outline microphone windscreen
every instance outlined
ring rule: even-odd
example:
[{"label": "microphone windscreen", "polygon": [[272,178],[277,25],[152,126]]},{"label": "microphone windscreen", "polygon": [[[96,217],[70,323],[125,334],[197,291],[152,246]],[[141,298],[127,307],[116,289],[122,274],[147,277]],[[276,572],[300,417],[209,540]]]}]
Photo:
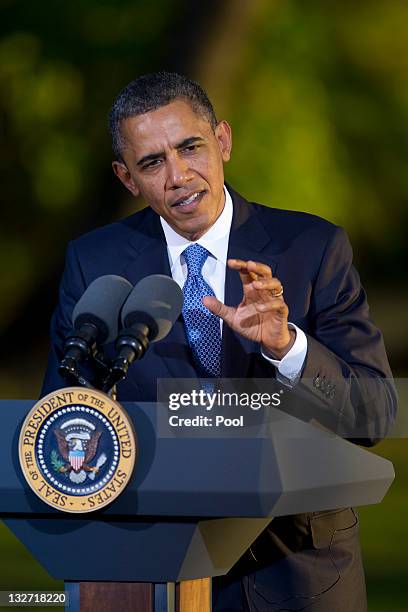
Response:
[{"label": "microphone windscreen", "polygon": [[115,275],[105,275],[94,280],[88,287],[76,305],[73,311],[72,320],[74,328],[78,329],[85,323],[91,323],[95,324],[99,332],[98,341],[102,343],[113,341],[118,334],[119,318],[120,309],[133,288],[130,282],[122,277]]},{"label": "microphone windscreen", "polygon": [[124,327],[129,327],[135,323],[147,323],[150,329],[149,341],[159,341],[167,335],[181,312],[183,301],[183,294],[178,284],[169,276],[157,274],[143,278],[133,289],[125,303],[122,310],[122,322]]}]

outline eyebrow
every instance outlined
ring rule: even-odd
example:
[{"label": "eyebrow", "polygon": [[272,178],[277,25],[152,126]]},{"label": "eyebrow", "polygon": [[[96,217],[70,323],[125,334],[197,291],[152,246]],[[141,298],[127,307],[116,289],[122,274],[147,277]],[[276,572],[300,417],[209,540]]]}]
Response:
[{"label": "eyebrow", "polygon": [[[185,139],[177,144],[176,143],[175,149],[179,150],[196,143],[205,140],[199,136],[193,136]],[[163,150],[159,152],[151,153],[143,157],[137,162],[137,166],[143,165],[145,163],[163,157],[165,154]]]}]

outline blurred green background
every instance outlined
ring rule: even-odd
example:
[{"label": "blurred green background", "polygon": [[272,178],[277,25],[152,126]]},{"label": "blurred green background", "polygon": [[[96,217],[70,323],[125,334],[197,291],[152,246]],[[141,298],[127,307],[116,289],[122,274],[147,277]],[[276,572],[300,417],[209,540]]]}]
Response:
[{"label": "blurred green background", "polygon": [[[228,119],[233,129],[234,151],[225,173],[233,186],[249,199],[280,207],[313,212],[345,227],[351,236],[356,264],[368,293],[373,318],[383,331],[394,375],[407,376],[408,364],[406,350],[408,295],[405,266],[408,253],[408,2],[401,0],[362,0],[358,2],[314,0],[231,0],[199,2],[183,1],[100,0],[36,2],[4,0],[0,3],[0,103],[2,195],[2,219],[0,229],[0,386],[2,398],[37,398],[47,355],[49,319],[54,308],[66,242],[91,228],[131,213],[144,202],[132,200],[110,171],[111,154],[106,117],[115,95],[136,75],[160,69],[175,70],[196,78],[207,90],[219,117]],[[397,479],[382,505],[360,509],[363,550],[366,568],[370,612],[407,611],[407,545],[408,455],[406,438],[383,441],[374,451],[394,461]],[[59,588],[2,525],[0,529],[0,588]]]}]

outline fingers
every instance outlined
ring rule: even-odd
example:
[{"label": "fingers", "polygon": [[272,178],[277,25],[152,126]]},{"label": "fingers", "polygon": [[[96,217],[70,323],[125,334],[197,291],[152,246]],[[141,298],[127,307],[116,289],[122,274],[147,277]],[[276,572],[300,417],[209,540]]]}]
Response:
[{"label": "fingers", "polygon": [[210,312],[224,320],[227,324],[231,321],[236,308],[226,306],[220,301],[216,298],[212,296],[205,296],[202,301],[204,305]]},{"label": "fingers", "polygon": [[279,279],[273,278],[269,280],[259,280],[253,281],[253,285],[255,289],[263,290],[271,292],[273,298],[277,298],[282,297],[283,293],[283,289]]},{"label": "fingers", "polygon": [[247,266],[247,262],[240,260],[234,259],[230,259],[226,262],[230,268],[235,270],[239,272],[243,285],[249,284],[258,277],[255,273],[250,271]]},{"label": "fingers", "polygon": [[252,261],[245,261],[237,259],[230,259],[228,262],[228,266],[233,269],[239,271],[244,288],[248,291],[251,288],[266,293],[263,293],[264,298],[271,299],[281,299],[283,302],[283,288],[279,279],[273,277],[271,268],[265,264]]},{"label": "fingers", "polygon": [[265,264],[257,262],[251,261],[253,260],[246,261],[238,259],[229,259],[227,263],[230,268],[236,270],[240,273],[243,282],[251,282],[255,280],[262,279],[272,279],[272,272],[270,267]]},{"label": "fingers", "polygon": [[280,298],[276,298],[265,302],[259,302],[254,304],[256,309],[260,314],[273,313],[278,314],[282,316],[282,318],[288,318],[289,310],[287,304]]}]

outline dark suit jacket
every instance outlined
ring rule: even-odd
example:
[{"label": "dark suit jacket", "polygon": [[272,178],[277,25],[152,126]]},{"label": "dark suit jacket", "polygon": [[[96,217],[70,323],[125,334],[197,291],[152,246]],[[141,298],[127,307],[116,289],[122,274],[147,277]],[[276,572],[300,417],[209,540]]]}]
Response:
[{"label": "dark suit jacket", "polygon": [[[274,209],[247,202],[231,189],[234,211],[227,257],[265,262],[284,285],[290,320],[306,332],[308,339],[308,350],[301,378],[294,392],[302,398],[300,418],[315,418],[325,425],[360,443],[371,445],[384,436],[395,417],[396,407],[395,395],[381,334],[370,319],[366,297],[352,263],[352,252],[345,231],[322,219],[308,214]],[[125,276],[133,285],[145,276],[157,273],[170,275],[166,244],[159,218],[152,210],[146,209],[125,219],[94,231],[72,242],[68,247],[65,270],[60,289],[60,300],[51,324],[52,349],[42,394],[65,385],[57,373],[57,364],[60,359],[65,336],[70,332],[73,307],[92,280],[106,273]],[[181,317],[164,340],[151,346],[142,360],[132,365],[128,378],[118,385],[118,401],[156,401],[156,378],[187,378],[196,376]],[[318,528],[315,514],[275,519],[254,545],[251,553],[238,564],[242,572],[251,571],[298,550],[326,542],[335,529],[345,529],[344,520],[351,525],[354,518],[338,512],[323,516]],[[222,377],[247,378],[269,378],[275,376],[275,368],[262,357],[259,345],[238,336],[224,324],[222,346]],[[225,304],[236,305],[242,298],[242,287],[238,273],[226,269]]]},{"label": "dark suit jacket", "polygon": [[[365,294],[356,271],[352,265],[352,252],[345,231],[318,217],[303,213],[273,209],[247,202],[230,188],[234,210],[228,253],[229,258],[253,259],[268,264],[285,287],[285,300],[289,307],[289,320],[304,330],[308,337],[308,350],[300,381],[295,392],[312,403],[311,413],[300,415],[304,418],[315,418],[345,437],[356,438],[359,443],[370,445],[383,438],[395,417],[396,405],[394,388],[381,334],[371,321]],[[121,221],[98,229],[70,243],[67,250],[66,265],[60,289],[60,299],[51,324],[51,353],[42,393],[64,386],[64,381],[57,375],[57,364],[61,356],[65,337],[70,332],[73,307],[87,287],[96,278],[105,274],[119,274],[135,284],[146,275],[158,273],[170,275],[165,238],[158,215],[148,208]],[[196,375],[181,316],[167,337],[162,341],[151,346],[143,359],[132,366],[129,377],[118,386],[118,400],[156,401],[156,378],[190,378]],[[222,378],[269,378],[275,376],[275,369],[261,356],[259,345],[234,333],[224,325],[222,346]],[[242,298],[242,287],[238,273],[227,268],[225,290],[225,304],[236,305]]]}]

